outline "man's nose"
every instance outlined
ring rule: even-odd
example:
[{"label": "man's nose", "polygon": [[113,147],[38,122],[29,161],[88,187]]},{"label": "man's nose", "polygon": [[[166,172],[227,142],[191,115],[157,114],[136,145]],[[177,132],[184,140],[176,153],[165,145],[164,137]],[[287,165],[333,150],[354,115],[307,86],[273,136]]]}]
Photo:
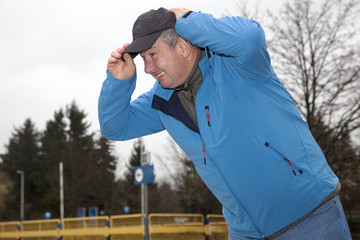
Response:
[{"label": "man's nose", "polygon": [[152,61],[150,60],[145,60],[144,64],[145,72],[145,73],[150,74],[152,73],[154,69],[154,65]]}]

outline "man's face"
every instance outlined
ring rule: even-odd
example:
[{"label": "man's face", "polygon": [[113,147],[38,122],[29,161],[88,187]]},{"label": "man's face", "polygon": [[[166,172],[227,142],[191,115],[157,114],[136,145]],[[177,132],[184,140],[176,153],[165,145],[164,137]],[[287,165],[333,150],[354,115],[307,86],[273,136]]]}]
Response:
[{"label": "man's face", "polygon": [[145,51],[140,53],[144,61],[145,68],[145,72],[152,75],[162,86],[164,88],[174,88],[180,85],[185,82],[187,76],[184,72],[185,61],[178,43],[175,48],[176,49],[172,49],[167,42],[166,42],[160,37],[154,44],[151,48]]}]

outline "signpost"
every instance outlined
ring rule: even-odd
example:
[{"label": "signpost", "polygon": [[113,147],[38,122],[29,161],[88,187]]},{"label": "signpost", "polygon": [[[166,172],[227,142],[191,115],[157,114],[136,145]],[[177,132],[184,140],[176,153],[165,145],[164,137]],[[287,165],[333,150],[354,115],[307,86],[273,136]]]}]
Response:
[{"label": "signpost", "polygon": [[144,240],[148,240],[149,239],[148,228],[148,193],[147,184],[155,182],[154,181],[154,170],[153,165],[150,165],[150,153],[146,152],[141,154],[141,166],[139,167],[135,167],[134,170],[134,174],[135,176],[134,180],[134,184],[137,185],[141,184],[141,204],[143,223],[145,227],[145,233]]},{"label": "signpost", "polygon": [[20,209],[21,207],[20,216],[20,220],[23,221],[24,219],[24,171],[20,170],[17,170],[17,173],[21,175],[21,201],[20,205],[21,203]]},{"label": "signpost", "polygon": [[134,172],[135,177],[134,184],[137,185],[144,184],[146,187],[146,184],[150,184],[154,182],[154,170],[153,165],[146,165],[148,166],[143,166],[135,167],[134,170],[135,174]]}]

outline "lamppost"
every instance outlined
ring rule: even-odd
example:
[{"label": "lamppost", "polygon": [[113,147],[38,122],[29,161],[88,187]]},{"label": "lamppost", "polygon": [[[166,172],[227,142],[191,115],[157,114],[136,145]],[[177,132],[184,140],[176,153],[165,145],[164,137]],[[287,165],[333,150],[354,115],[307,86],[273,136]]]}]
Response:
[{"label": "lamppost", "polygon": [[24,219],[24,172],[21,170],[17,170],[17,173],[21,175],[21,207],[20,220],[23,221]]}]

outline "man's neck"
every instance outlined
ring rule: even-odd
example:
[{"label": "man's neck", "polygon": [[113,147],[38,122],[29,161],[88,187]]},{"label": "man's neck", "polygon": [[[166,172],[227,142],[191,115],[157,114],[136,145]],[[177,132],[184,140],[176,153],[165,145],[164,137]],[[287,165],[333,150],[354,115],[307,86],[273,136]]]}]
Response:
[{"label": "man's neck", "polygon": [[186,82],[194,68],[194,65],[197,64],[197,60],[199,52],[200,52],[198,48],[194,46],[192,46],[191,54],[190,55],[186,62],[186,64],[184,68],[184,71],[185,75],[183,76],[186,76],[178,87],[175,87],[175,89],[181,86]]},{"label": "man's neck", "polygon": [[193,79],[193,76],[195,72],[198,67],[198,64],[199,62],[204,56],[205,55],[203,51],[200,51],[197,47],[196,49],[196,53],[193,64],[192,65],[191,69],[185,80],[182,84],[175,88],[175,90],[179,91],[185,89],[187,89],[191,83],[190,83],[191,81],[189,80]]}]

